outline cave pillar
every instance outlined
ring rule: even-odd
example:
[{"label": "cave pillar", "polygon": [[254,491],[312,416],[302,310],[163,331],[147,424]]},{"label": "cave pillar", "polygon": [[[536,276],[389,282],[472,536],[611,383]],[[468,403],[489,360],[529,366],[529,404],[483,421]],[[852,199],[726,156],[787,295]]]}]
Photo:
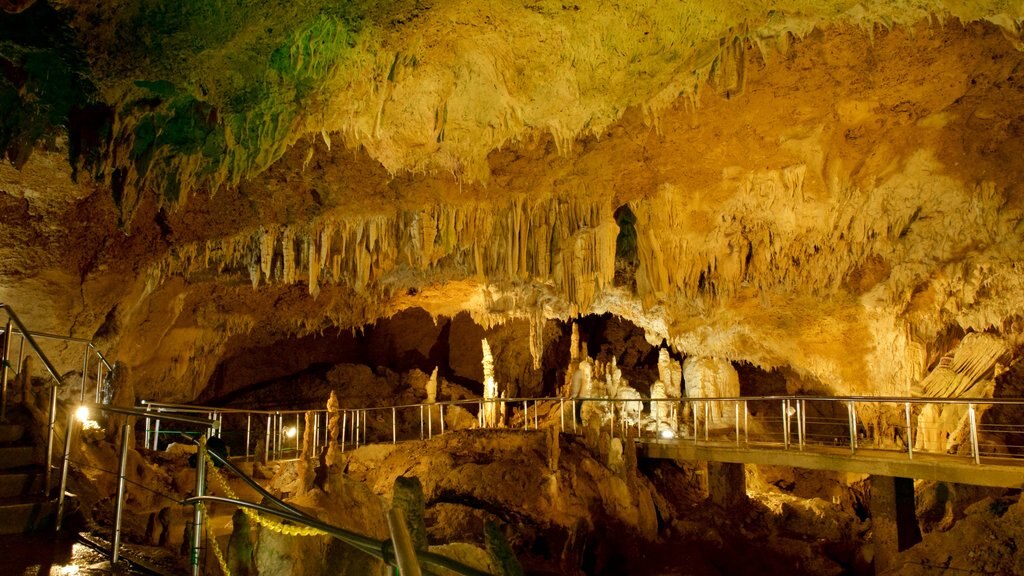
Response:
[{"label": "cave pillar", "polygon": [[883,476],[872,476],[870,506],[874,552],[874,566],[876,574],[886,573],[896,567],[898,553],[921,541],[921,534],[917,523],[915,505],[914,479]]},{"label": "cave pillar", "polygon": [[745,469],[744,464],[737,463],[712,462],[708,461],[707,480],[709,499],[712,504],[725,508],[735,507],[746,502],[746,492]]}]

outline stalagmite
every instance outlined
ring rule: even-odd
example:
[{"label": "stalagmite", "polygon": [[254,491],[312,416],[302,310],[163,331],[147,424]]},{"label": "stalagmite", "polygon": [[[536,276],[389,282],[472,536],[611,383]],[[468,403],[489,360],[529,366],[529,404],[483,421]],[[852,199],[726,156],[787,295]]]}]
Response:
[{"label": "stalagmite", "polygon": [[438,367],[435,367],[432,372],[426,384],[426,389],[427,397],[426,402],[431,404],[437,402],[438,378]]},{"label": "stalagmite", "polygon": [[483,353],[482,364],[484,376],[483,389],[483,404],[484,416],[483,421],[485,427],[492,428],[498,426],[499,399],[498,386],[494,377],[494,372],[493,359],[490,347],[486,338],[482,339],[482,349]]}]

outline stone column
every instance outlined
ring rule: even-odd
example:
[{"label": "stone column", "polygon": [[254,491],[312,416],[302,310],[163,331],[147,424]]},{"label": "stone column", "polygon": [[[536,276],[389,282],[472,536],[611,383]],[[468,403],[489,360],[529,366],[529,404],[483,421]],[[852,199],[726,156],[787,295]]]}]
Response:
[{"label": "stone column", "polygon": [[725,508],[731,508],[745,503],[747,499],[746,493],[745,472],[744,464],[737,463],[708,462],[707,473],[707,479],[709,498],[711,504]]},{"label": "stone column", "polygon": [[886,573],[896,567],[898,553],[921,541],[921,534],[916,518],[914,485],[912,479],[886,476],[872,476],[870,505],[874,551],[874,566],[876,574]]}]

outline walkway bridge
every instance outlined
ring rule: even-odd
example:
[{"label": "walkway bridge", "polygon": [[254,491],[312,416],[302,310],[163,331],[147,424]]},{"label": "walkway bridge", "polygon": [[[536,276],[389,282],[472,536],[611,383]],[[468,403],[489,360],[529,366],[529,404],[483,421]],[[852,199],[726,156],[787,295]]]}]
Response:
[{"label": "walkway bridge", "polygon": [[[1024,399],[769,396],[763,397],[612,400],[601,398],[531,398],[442,401],[437,403],[338,409],[338,445],[343,450],[374,443],[427,439],[456,430],[507,429],[527,431],[556,426],[564,433],[582,435],[586,424],[620,439],[635,441],[639,457],[783,466],[1012,488],[1024,487]],[[180,431],[161,427],[161,415],[196,414],[221,422],[220,434],[234,456],[246,458],[283,459],[299,457],[304,433],[312,433],[311,448],[316,453],[329,439],[327,410],[249,410],[146,402],[140,407],[150,414],[145,427],[145,445],[158,450],[167,437]]]}]

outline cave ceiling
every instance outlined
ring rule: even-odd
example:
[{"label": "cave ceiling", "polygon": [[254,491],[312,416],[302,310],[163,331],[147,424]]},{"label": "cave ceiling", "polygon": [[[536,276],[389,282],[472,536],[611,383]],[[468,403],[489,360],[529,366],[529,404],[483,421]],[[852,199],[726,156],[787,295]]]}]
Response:
[{"label": "cave ceiling", "polygon": [[137,371],[141,393],[175,399],[194,397],[231,348],[337,327],[355,328],[414,306],[445,317],[465,310],[486,327],[514,319],[529,321],[537,343],[546,319],[611,312],[642,326],[652,344],[665,341],[680,352],[789,368],[837,393],[906,394],[954,331],[990,331],[1018,347],[1022,331],[1024,168],[1024,3],[1012,1],[890,1],[794,0],[787,2],[564,2],[80,1],[7,1],[0,10],[0,301],[15,305],[33,328],[92,338]]}]

